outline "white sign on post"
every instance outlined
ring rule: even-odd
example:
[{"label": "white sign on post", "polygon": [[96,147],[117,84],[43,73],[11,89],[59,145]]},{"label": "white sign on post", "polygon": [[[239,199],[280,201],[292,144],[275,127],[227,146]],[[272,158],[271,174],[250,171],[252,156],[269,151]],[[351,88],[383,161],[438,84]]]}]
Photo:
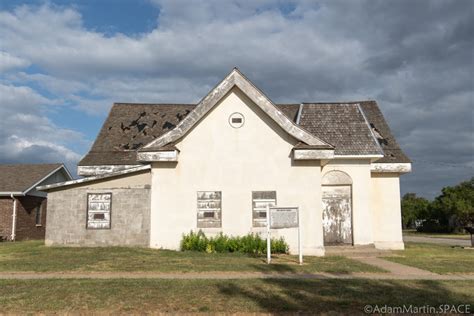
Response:
[{"label": "white sign on post", "polygon": [[298,207],[279,207],[277,206],[273,207],[267,206],[267,263],[271,262],[271,229],[298,228],[298,241],[299,263],[302,264],[303,262],[302,252],[301,237],[301,230],[299,218],[299,211]]}]

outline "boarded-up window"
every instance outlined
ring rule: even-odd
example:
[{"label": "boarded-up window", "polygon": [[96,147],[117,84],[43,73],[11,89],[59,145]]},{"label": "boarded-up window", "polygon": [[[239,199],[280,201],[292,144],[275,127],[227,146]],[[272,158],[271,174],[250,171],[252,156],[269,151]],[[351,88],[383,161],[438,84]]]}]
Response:
[{"label": "boarded-up window", "polygon": [[266,216],[267,206],[276,206],[276,191],[253,191],[252,194],[253,221],[253,227],[261,227],[266,226]]},{"label": "boarded-up window", "polygon": [[197,228],[217,227],[221,227],[221,191],[197,191]]},{"label": "boarded-up window", "polygon": [[88,194],[87,215],[87,229],[110,229],[111,216],[111,207],[112,193],[94,193],[92,194]]}]

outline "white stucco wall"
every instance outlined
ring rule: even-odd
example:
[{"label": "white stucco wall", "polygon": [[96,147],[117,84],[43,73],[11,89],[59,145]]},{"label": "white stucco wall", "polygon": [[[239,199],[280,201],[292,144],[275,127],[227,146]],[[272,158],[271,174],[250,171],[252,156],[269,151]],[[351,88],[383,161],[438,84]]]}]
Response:
[{"label": "white stucco wall", "polygon": [[370,159],[336,159],[331,161],[322,168],[322,177],[328,172],[334,170],[342,171],[348,174],[351,178],[353,182],[352,187],[353,237],[354,245],[365,245],[373,243],[373,225],[371,206],[371,196],[372,192],[370,166]]},{"label": "white stucco wall", "polygon": [[[242,235],[251,232],[262,232],[263,228],[252,228],[252,191],[277,191],[277,204],[281,206],[299,206],[301,210],[302,237],[305,254],[324,255],[322,230],[321,197],[321,169],[317,161],[293,162],[291,158],[291,149],[298,142],[285,132],[238,89],[234,88],[185,137],[176,145],[180,151],[178,163],[154,163],[152,170],[152,197],[150,247],[161,248],[178,249],[182,234],[197,230],[197,191],[222,191],[222,229],[210,228],[202,230],[207,234],[213,234],[221,231],[230,235]],[[291,253],[297,252],[297,234],[296,229],[274,231],[274,236],[284,236],[289,244]],[[241,112],[245,118],[245,125],[237,130],[229,125],[229,116],[235,112]]]},{"label": "white stucco wall", "polygon": [[372,201],[374,240],[375,246],[380,249],[404,249],[404,245],[402,237],[401,207],[400,202],[400,195],[399,174],[393,173],[372,173]]}]

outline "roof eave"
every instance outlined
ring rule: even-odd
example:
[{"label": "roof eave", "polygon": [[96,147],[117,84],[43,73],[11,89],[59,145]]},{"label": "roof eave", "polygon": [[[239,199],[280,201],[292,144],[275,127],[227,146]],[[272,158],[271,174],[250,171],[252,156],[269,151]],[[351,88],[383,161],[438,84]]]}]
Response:
[{"label": "roof eave", "polygon": [[114,177],[125,175],[142,171],[151,169],[151,165],[147,165],[139,167],[128,169],[107,174],[100,175],[87,177],[85,178],[58,183],[47,185],[37,187],[36,189],[40,191],[48,191],[50,190],[73,185],[86,183]]},{"label": "roof eave", "polygon": [[69,177],[69,179],[74,179],[66,168],[64,164],[61,164],[61,165],[49,173],[26,190],[24,191],[24,195],[25,195],[32,190],[37,187],[37,185],[44,181],[45,180],[58,171],[62,169],[64,169],[66,173]]},{"label": "roof eave", "polygon": [[10,195],[19,196],[24,196],[27,194],[24,192],[14,191],[16,192],[0,192],[0,196],[12,196]]},{"label": "roof eave", "polygon": [[343,155],[337,154],[339,155],[334,155],[334,159],[370,159],[372,163],[384,157],[384,155],[378,154],[370,154],[352,155]]}]

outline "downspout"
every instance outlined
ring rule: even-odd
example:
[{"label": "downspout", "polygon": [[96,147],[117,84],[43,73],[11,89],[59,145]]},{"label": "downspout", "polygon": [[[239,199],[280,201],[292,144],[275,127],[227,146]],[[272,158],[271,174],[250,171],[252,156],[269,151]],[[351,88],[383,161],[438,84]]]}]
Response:
[{"label": "downspout", "polygon": [[11,194],[11,198],[13,199],[13,206],[12,223],[12,228],[11,237],[11,241],[15,241],[16,233],[16,227],[17,209],[17,199],[13,196],[15,195]]}]

